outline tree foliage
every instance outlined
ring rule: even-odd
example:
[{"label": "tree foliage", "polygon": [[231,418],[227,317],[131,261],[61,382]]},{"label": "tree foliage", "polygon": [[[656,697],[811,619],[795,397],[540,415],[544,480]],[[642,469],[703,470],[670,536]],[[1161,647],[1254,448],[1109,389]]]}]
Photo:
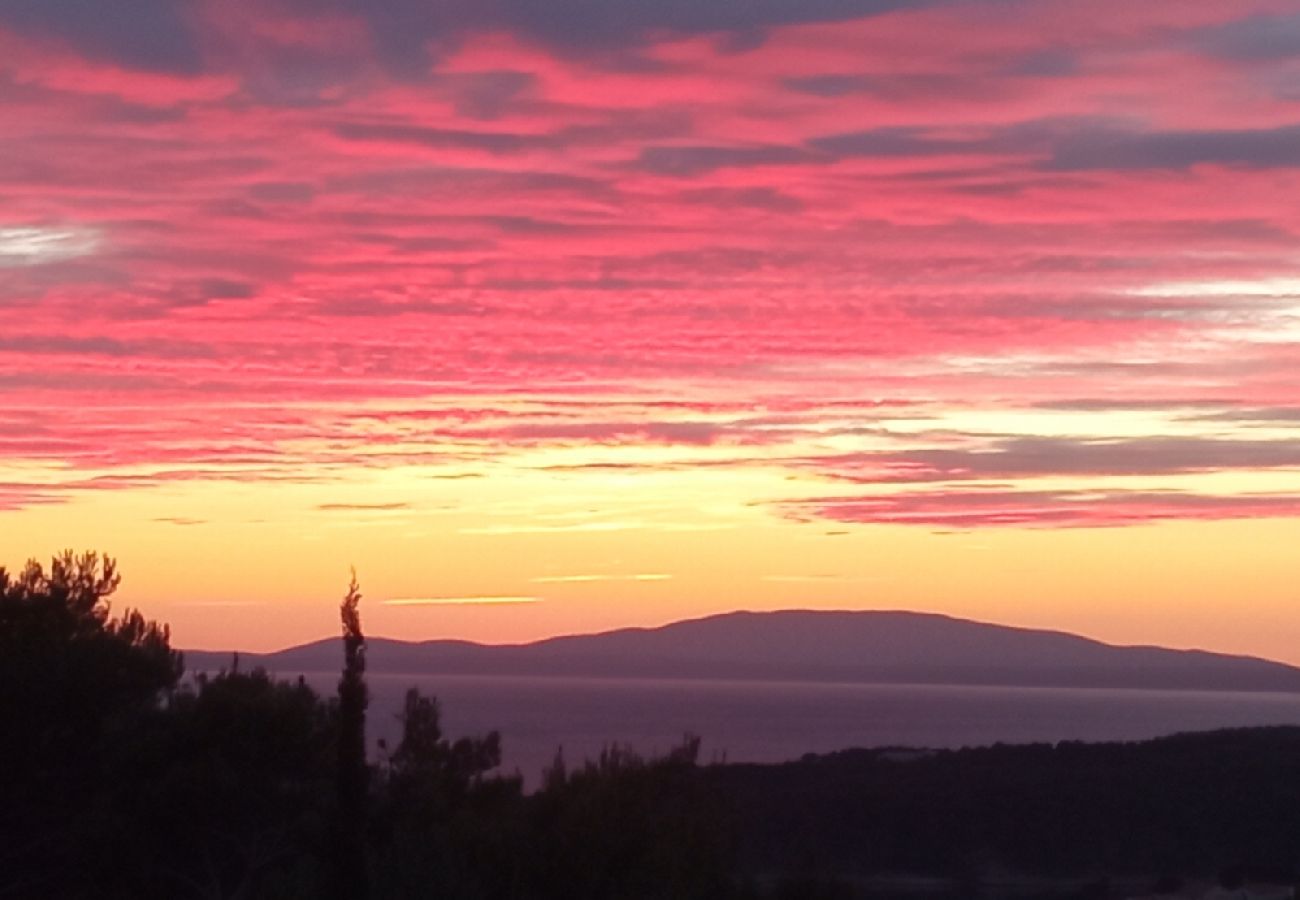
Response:
[{"label": "tree foliage", "polygon": [[330,708],[304,681],[277,681],[261,669],[197,674],[192,685],[178,692],[148,741],[138,748],[130,780],[141,788],[121,803],[148,849],[146,869],[155,874],[151,882],[163,896],[274,897],[283,900],[321,896],[327,879],[320,860],[327,828],[336,724]]},{"label": "tree foliage", "polygon": [[365,843],[368,770],[366,754],[365,721],[368,693],[364,678],[365,668],[365,638],[362,630],[359,607],[362,595],[354,572],[347,592],[340,606],[344,655],[343,671],[338,686],[338,713],[339,727],[336,778],[338,810],[336,825],[337,842],[335,859],[337,867],[335,890],[340,900],[363,900],[367,895],[367,867]]},{"label": "tree foliage", "polygon": [[730,897],[729,872],[730,849],[721,803],[697,763],[700,740],[690,735],[664,756],[647,759],[624,745],[608,745],[597,758],[570,769],[560,756],[543,776],[543,789],[532,799],[530,829],[540,840],[534,876],[540,896],[548,898],[681,898],[681,900]]},{"label": "tree foliage", "polygon": [[[69,733],[69,729],[87,727],[125,708],[156,703],[162,693],[175,687],[183,670],[182,655],[170,648],[168,627],[145,619],[138,611],[128,610],[120,617],[112,617],[109,599],[120,583],[114,560],[91,552],[76,556],[69,550],[53,558],[48,571],[34,559],[15,575],[0,567],[0,705],[6,720],[20,726],[27,737],[52,738],[43,731],[48,726],[66,740],[87,735]],[[27,679],[39,672],[40,691]]]},{"label": "tree foliage", "polygon": [[0,579],[0,897],[81,900],[311,900],[332,894],[381,900],[735,900],[851,898],[882,876],[907,872],[947,879],[955,892],[985,884],[989,872],[1018,872],[1059,879],[1119,872],[1203,876],[1228,863],[1245,862],[1253,871],[1292,875],[1300,827],[1300,727],[1178,736],[1140,744],[1003,746],[932,752],[849,751],[778,766],[697,766],[698,740],[691,738],[658,759],[612,744],[595,759],[568,766],[560,755],[533,794],[524,794],[520,777],[500,775],[501,736],[446,737],[438,700],[411,688],[402,703],[400,740],[367,753],[365,651],[355,576],[341,605],[343,665],[336,698],[322,698],[305,681],[279,681],[261,670],[197,673],[185,681],[166,628],[129,611],[115,618],[108,601],[120,581],[112,559],[67,553]]},{"label": "tree foliage", "polygon": [[182,657],[170,647],[168,629],[130,610],[114,618],[109,601],[120,580],[112,558],[66,552],[53,558],[48,568],[33,560],[16,573],[0,568],[0,747],[4,747],[4,763],[0,770],[0,887],[21,894],[23,887],[52,896],[70,892],[80,872],[92,877],[99,866],[110,866],[111,835],[118,807],[105,801],[126,760],[128,749],[149,728],[182,674]]}]

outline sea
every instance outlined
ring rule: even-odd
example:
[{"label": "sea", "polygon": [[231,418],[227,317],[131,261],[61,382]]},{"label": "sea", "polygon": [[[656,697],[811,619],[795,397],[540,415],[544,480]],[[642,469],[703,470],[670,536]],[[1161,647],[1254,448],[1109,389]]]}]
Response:
[{"label": "sea", "polygon": [[[570,768],[615,743],[645,755],[664,754],[690,735],[701,738],[700,761],[775,763],[857,747],[955,748],[1010,743],[1141,740],[1181,732],[1259,725],[1300,724],[1300,693],[1238,692],[755,681],[367,674],[370,697],[366,728],[372,745],[381,737],[392,747],[400,736],[399,714],[406,691],[412,686],[439,701],[445,737],[479,736],[494,730],[501,733],[504,773],[519,773],[531,789],[560,752]],[[338,671],[303,673],[310,684],[325,695],[335,692]]]}]

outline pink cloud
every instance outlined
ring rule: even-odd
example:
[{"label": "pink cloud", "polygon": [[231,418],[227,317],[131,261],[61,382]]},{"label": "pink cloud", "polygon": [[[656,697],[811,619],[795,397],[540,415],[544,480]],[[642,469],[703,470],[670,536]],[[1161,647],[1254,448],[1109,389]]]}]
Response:
[{"label": "pink cloud", "polygon": [[1171,491],[1012,491],[982,490],[912,492],[874,497],[821,497],[781,504],[783,514],[801,521],[828,521],[859,524],[909,525],[958,530],[985,527],[1109,527],[1138,525],[1173,519],[1208,521],[1247,518],[1295,517],[1300,514],[1300,495],[1254,495],[1234,496],[1208,495]]},{"label": "pink cloud", "polygon": [[[106,476],[125,466],[178,466],[197,471],[453,460],[524,445],[747,447],[732,461],[861,480],[999,478],[1215,469],[1186,463],[1188,446],[1115,435],[1036,464],[1029,444],[807,453],[819,429],[844,436],[843,404],[861,404],[864,429],[879,424],[874,409],[1040,410],[1084,398],[1169,404],[1190,396],[1218,404],[1197,445],[1235,470],[1292,466],[1291,457],[1257,456],[1238,407],[1295,406],[1296,341],[1284,338],[1296,299],[1149,291],[1153,286],[1297,277],[1300,97],[1287,90],[1293,67],[1260,30],[1291,12],[1284,2],[1101,4],[1043,3],[1027,16],[987,3],[870,3],[639,5],[603,29],[582,17],[588,0],[566,0],[544,23],[507,4],[452,4],[436,30],[395,31],[391,4],[341,2],[309,18],[280,5],[186,2],[175,15],[148,0],[156,15],[139,34],[53,4],[27,16],[0,13],[0,126],[7,137],[0,165],[0,407],[43,418],[39,431],[0,435],[0,454]],[[420,456],[374,448],[415,435],[430,444]],[[11,507],[50,493],[34,486],[5,494]],[[1206,510],[1179,501],[1153,507],[1195,518]],[[524,396],[553,402],[545,411],[500,400]]]}]

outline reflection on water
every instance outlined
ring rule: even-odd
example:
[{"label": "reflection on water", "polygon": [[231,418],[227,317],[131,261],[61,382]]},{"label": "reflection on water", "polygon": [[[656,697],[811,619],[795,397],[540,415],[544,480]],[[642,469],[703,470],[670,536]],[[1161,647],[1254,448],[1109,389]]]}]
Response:
[{"label": "reflection on water", "polygon": [[[676,744],[686,732],[702,736],[702,760],[775,762],[852,747],[896,745],[942,747],[1068,740],[1135,740],[1183,731],[1266,724],[1300,724],[1300,694],[907,685],[880,685],[698,680],[646,680],[369,674],[371,701],[368,723],[370,738],[395,738],[399,731],[396,715],[409,685],[440,699],[446,736],[455,737],[497,729],[502,733],[505,770],[519,770],[531,785],[561,746],[569,763],[594,755],[609,742],[625,743],[644,753],[661,752]],[[338,673],[305,673],[309,682],[323,693],[334,693]]]}]

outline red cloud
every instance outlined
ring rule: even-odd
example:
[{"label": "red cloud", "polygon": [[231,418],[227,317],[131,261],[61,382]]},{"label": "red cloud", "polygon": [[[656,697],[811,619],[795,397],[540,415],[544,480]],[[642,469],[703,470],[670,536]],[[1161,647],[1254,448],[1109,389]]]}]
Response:
[{"label": "red cloud", "polygon": [[[732,444],[749,448],[731,464],[775,465],[857,480],[1012,478],[1293,467],[1285,441],[1234,410],[1296,406],[1296,296],[1207,291],[1205,284],[1295,279],[1300,182],[1289,64],[1260,29],[1289,10],[1279,2],[1232,4],[1043,2],[1028,16],[986,4],[832,2],[630,9],[605,30],[578,15],[589,0],[560,3],[543,22],[494,4],[448,4],[436,30],[395,29],[388,3],[340,4],[308,19],[271,4],[144,3],[149,29],[52,4],[25,17],[0,12],[0,130],[0,393],[18,432],[0,431],[0,453],[97,478],[131,465],[236,471],[453,460],[518,446],[660,444],[698,452]],[[1116,436],[1065,447],[1048,434],[962,448],[906,445],[843,450],[855,430],[879,427],[874,410],[917,404],[928,413],[1058,409],[1079,397],[1165,404],[1187,396],[1216,403],[1192,444]],[[1133,495],[1093,503],[1100,515],[1146,504],[1163,516],[1201,516],[1225,507]],[[11,507],[57,495],[57,488],[15,485],[0,500]],[[1089,503],[1076,496],[1050,500],[1070,524]],[[1290,507],[1269,501],[1230,507],[1263,516]],[[381,449],[408,438],[428,442],[421,451]]]}]

